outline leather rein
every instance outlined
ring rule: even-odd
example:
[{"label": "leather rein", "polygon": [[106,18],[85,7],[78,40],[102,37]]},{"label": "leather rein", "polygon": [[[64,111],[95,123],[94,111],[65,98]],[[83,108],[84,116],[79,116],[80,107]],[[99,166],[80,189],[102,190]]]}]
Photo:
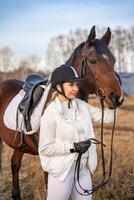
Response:
[{"label": "leather rein", "polygon": [[[101,128],[101,141],[97,141],[99,140],[93,138],[89,138],[89,142],[95,144],[100,144],[101,146],[102,167],[102,178],[93,188],[89,190],[82,187],[79,180],[80,167],[82,155],[82,153],[79,153],[76,162],[74,176],[74,185],[76,190],[79,194],[83,196],[87,196],[93,193],[103,186],[109,181],[112,174],[113,153],[113,142],[115,126],[116,118],[116,108],[114,111],[114,119],[112,129],[110,147],[110,152],[109,167],[109,171],[107,174],[106,167],[105,158],[105,154],[104,149],[106,146],[104,143],[104,102],[105,96],[103,91],[99,86],[96,80],[94,75],[90,70],[87,63],[87,58],[85,52],[86,49],[84,48],[83,54],[83,58],[81,71],[80,75],[82,78],[84,74],[88,72],[90,72],[89,79],[92,81],[96,88],[96,93],[99,99],[101,106],[102,111]],[[76,185],[76,178],[78,183],[78,184],[81,189],[82,192],[79,191]],[[108,176],[105,175],[108,174]]]}]

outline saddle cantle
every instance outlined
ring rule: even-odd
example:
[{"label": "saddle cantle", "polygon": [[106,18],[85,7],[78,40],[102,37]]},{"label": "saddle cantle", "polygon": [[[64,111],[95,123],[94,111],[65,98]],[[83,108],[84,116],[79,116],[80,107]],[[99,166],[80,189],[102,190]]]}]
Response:
[{"label": "saddle cantle", "polygon": [[23,86],[23,88],[25,91],[29,90],[34,86],[39,83],[43,83],[42,82],[46,84],[47,83],[47,79],[44,79],[46,78],[41,75],[37,74],[31,74],[27,76],[24,82],[25,82]]},{"label": "saddle cantle", "polygon": [[46,84],[48,80],[44,77],[38,74],[32,74],[27,76],[24,82],[23,89],[24,89],[26,93],[22,100],[21,101],[18,107],[19,110],[22,114],[24,119],[24,123],[27,131],[31,131],[32,129],[30,121],[31,116],[34,109],[38,104],[43,94],[44,89],[39,85],[46,85]]}]

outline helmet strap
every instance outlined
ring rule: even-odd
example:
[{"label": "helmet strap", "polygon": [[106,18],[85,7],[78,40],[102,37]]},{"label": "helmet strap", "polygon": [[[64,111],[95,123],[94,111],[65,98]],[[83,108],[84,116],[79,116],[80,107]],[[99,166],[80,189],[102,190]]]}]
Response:
[{"label": "helmet strap", "polygon": [[64,88],[63,87],[63,83],[60,83],[60,86],[62,91],[59,91],[56,86],[56,90],[59,94],[63,95],[67,100],[68,98],[68,108],[70,108],[71,103],[72,99],[69,99],[65,94]]}]

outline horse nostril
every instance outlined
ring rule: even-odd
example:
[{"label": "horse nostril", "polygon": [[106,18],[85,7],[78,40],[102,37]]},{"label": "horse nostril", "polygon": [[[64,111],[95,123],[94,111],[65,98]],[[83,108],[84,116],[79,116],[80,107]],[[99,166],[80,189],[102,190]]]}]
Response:
[{"label": "horse nostril", "polygon": [[114,92],[111,92],[110,95],[112,102],[116,103],[117,102],[117,98]]},{"label": "horse nostril", "polygon": [[119,99],[119,95],[118,97],[113,91],[110,93],[110,96],[112,100],[114,103],[118,103]]},{"label": "horse nostril", "polygon": [[124,99],[120,97],[117,95],[112,91],[109,95],[113,104],[114,108],[116,107],[116,108],[120,106],[121,105],[122,105]]},{"label": "horse nostril", "polygon": [[115,93],[113,92],[111,92],[110,95],[111,97],[115,97]]}]

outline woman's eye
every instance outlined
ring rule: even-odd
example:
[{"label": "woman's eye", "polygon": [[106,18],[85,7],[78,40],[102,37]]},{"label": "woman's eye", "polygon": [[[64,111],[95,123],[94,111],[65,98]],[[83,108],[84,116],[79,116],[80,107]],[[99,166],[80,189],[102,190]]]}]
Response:
[{"label": "woman's eye", "polygon": [[91,65],[92,64],[96,64],[96,60],[95,59],[91,59],[93,60],[90,60]]},{"label": "woman's eye", "polygon": [[73,83],[69,83],[69,86],[73,86]]}]

